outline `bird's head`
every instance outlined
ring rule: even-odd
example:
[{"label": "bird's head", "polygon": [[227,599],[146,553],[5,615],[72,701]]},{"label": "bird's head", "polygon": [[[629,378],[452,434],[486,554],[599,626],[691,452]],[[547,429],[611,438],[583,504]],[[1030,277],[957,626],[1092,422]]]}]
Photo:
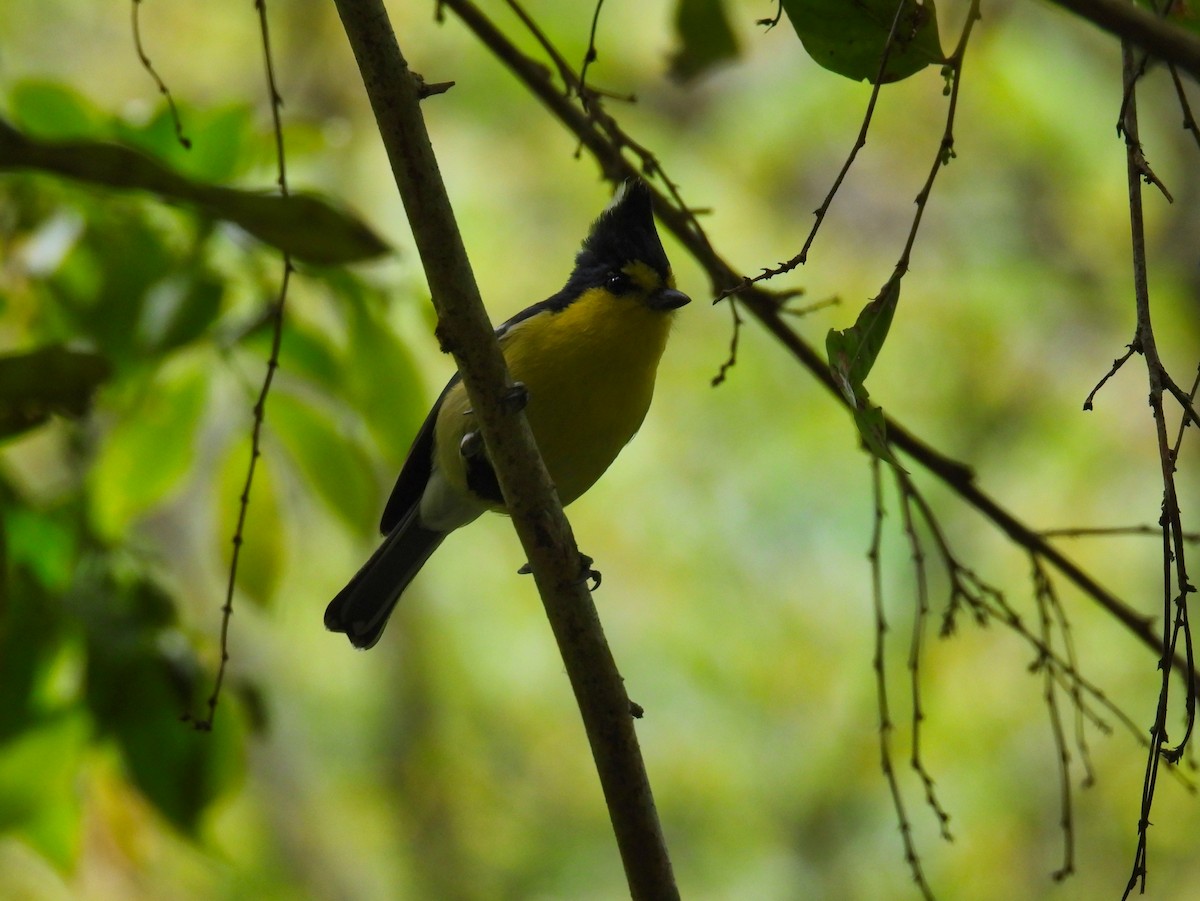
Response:
[{"label": "bird's head", "polygon": [[652,309],[670,311],[687,304],[690,298],[676,289],[673,274],[655,227],[649,187],[640,179],[632,178],[621,184],[609,205],[595,221],[576,258],[575,268],[566,287],[566,294],[576,294],[591,288],[601,287],[619,297],[632,297]]}]

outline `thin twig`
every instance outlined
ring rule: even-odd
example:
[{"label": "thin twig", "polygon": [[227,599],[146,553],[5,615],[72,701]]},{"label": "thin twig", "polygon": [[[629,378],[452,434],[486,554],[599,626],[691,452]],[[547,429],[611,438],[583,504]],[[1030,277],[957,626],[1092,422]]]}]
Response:
[{"label": "thin twig", "polygon": [[190,139],[185,135],[180,116],[171,92],[165,82],[157,72],[144,48],[140,32],[140,8],[143,0],[132,0],[131,9],[132,31],[135,49],[141,64],[154,81],[160,94],[165,98],[172,120],[176,139],[182,147],[190,150],[192,145]]},{"label": "thin twig", "polygon": [[596,38],[598,23],[604,0],[596,0],[596,3],[591,23],[587,49],[579,73],[579,97],[586,112],[589,106],[589,100],[586,88],[588,67],[597,59]]},{"label": "thin twig", "polygon": [[[1066,657],[1060,655],[1029,630],[1020,616],[1009,604],[1000,590],[988,584],[957,558],[942,527],[927,500],[907,474],[899,473],[903,491],[912,499],[934,541],[950,585],[950,597],[943,618],[943,636],[952,633],[956,627],[958,613],[965,609],[970,611],[979,625],[986,626],[989,621],[1000,622],[1026,642],[1035,654],[1035,660],[1048,660],[1070,688],[1071,697],[1089,696],[1106,709],[1140,742],[1145,745],[1144,731],[1135,723],[1095,685],[1082,676],[1074,660],[1073,646],[1067,642],[1068,653]],[[1099,717],[1089,714],[1094,723],[1105,733],[1111,728]],[[1031,556],[1041,558],[1040,554],[1031,551]]]},{"label": "thin twig", "polygon": [[[1058,683],[1047,657],[1040,656],[1034,666],[1043,673],[1043,699],[1048,711],[1058,766],[1060,797],[1060,824],[1063,834],[1063,863],[1051,876],[1056,881],[1061,881],[1074,872],[1074,829],[1071,787],[1071,758],[1067,745],[1057,698]],[[1041,641],[1047,649],[1053,647],[1053,623],[1051,610],[1057,606],[1052,587],[1040,563],[1035,556],[1032,560],[1033,568],[1034,598],[1038,609]]]},{"label": "thin twig", "polygon": [[[218,667],[212,691],[207,700],[207,713],[203,719],[191,720],[197,730],[211,731],[230,657],[228,642],[237,574],[245,538],[244,532],[256,468],[261,455],[261,435],[265,420],[266,402],[278,367],[281,347],[284,309],[293,268],[290,254],[283,253],[283,272],[277,297],[271,308],[272,342],[267,368],[253,412],[250,457],[239,502],[238,517],[232,541],[232,551],[224,603],[221,608],[221,623]],[[277,87],[269,38],[269,28],[265,0],[255,0],[255,7],[258,14],[266,81],[272,114],[277,166],[277,184],[282,195],[286,197],[289,193],[281,113],[282,99]]]},{"label": "thin twig", "polygon": [[898,492],[900,497],[904,531],[908,539],[915,582],[917,603],[915,607],[908,664],[912,705],[912,744],[910,765],[922,783],[927,804],[936,817],[942,838],[948,842],[954,839],[949,827],[950,817],[937,796],[934,781],[921,756],[921,731],[925,716],[921,690],[920,667],[929,608],[928,575],[924,548],[913,519],[911,498],[906,490],[904,481],[897,476]]},{"label": "thin twig", "polygon": [[[1171,452],[1172,461],[1178,461],[1179,455],[1187,426],[1194,424],[1194,420],[1186,415],[1186,407],[1184,416],[1182,416],[1174,445]],[[1200,367],[1199,365],[1191,388],[1187,395],[1188,407],[1194,410],[1195,400],[1200,389]],[[1200,533],[1181,533],[1183,540],[1194,541],[1200,540]]]},{"label": "thin twig", "polygon": [[966,49],[974,24],[981,16],[979,4],[981,0],[972,0],[970,5],[957,46],[946,62],[944,69],[950,81],[950,94],[943,134],[926,180],[916,198],[917,209],[904,248],[895,268],[895,272],[901,275],[907,271],[911,253],[922,218],[938,172],[954,158],[954,141],[953,130],[957,109],[959,91]]},{"label": "thin twig", "polygon": [[1176,66],[1172,64],[1168,67],[1183,115],[1182,129],[1191,133],[1199,149],[1200,147],[1200,126],[1193,114],[1187,98],[1185,90]]},{"label": "thin twig", "polygon": [[1088,395],[1083,405],[1083,411],[1092,411],[1094,399],[1109,379],[1113,377],[1130,358],[1136,353],[1140,353],[1140,347],[1135,341],[1129,344],[1125,353],[1114,360],[1108,372],[1101,378]]},{"label": "thin twig", "polygon": [[1163,485],[1162,516],[1162,655],[1160,659],[1161,681],[1144,778],[1135,854],[1124,896],[1128,897],[1136,888],[1144,892],[1148,868],[1148,833],[1161,760],[1174,763],[1180,759],[1192,734],[1196,712],[1196,684],[1194,678],[1186,681],[1184,736],[1172,747],[1168,736],[1167,719],[1170,708],[1171,664],[1176,657],[1178,643],[1182,638],[1187,666],[1194,667],[1194,652],[1186,596],[1194,590],[1188,579],[1180,509],[1175,481],[1175,454],[1169,441],[1163,401],[1163,393],[1172,393],[1183,407],[1186,418],[1196,418],[1190,397],[1173,385],[1159,355],[1151,315],[1144,230],[1142,190],[1145,168],[1139,140],[1133,52],[1128,42],[1122,42],[1124,84],[1128,98],[1120,130],[1125,138],[1136,317],[1136,339],[1146,363],[1150,391],[1149,400],[1155,428]]},{"label": "thin twig", "polygon": [[728,371],[736,365],[739,341],[743,321],[738,311],[736,300],[729,304],[732,318],[732,326],[728,357],[721,364],[717,373],[711,380],[711,386],[716,387],[720,385],[726,380]]},{"label": "thin twig", "polygon": [[837,194],[860,150],[866,146],[869,129],[897,32],[906,4],[902,1],[898,5],[885,41],[876,77],[872,80],[872,88],[857,137],[822,203],[814,212],[815,220],[799,252],[790,259],[772,268],[763,267],[758,275],[751,277],[744,277],[735,285],[725,289],[716,297],[716,302],[746,290],[752,285],[785,274],[806,263],[809,250]]},{"label": "thin twig", "polygon": [[758,19],[755,24],[763,26],[768,30],[773,29],[781,21],[783,14],[783,5],[782,0],[777,0],[776,9],[774,16],[767,18]]},{"label": "thin twig", "polygon": [[[1093,527],[1073,527],[1041,530],[1040,534],[1046,538],[1073,538],[1096,537],[1125,536],[1161,536],[1161,527],[1147,524],[1131,526]],[[1189,543],[1200,543],[1200,532],[1187,532],[1182,535],[1183,540]]]},{"label": "thin twig", "polygon": [[871,570],[872,597],[875,622],[875,637],[873,663],[879,712],[879,747],[881,768],[888,786],[902,839],[905,859],[914,880],[926,901],[933,901],[934,896],[925,876],[912,834],[912,829],[892,758],[891,735],[894,728],[889,706],[885,660],[886,636],[888,629],[883,603],[881,550],[884,507],[881,477],[881,464],[877,457],[871,456],[874,515],[872,535],[868,554]]}]

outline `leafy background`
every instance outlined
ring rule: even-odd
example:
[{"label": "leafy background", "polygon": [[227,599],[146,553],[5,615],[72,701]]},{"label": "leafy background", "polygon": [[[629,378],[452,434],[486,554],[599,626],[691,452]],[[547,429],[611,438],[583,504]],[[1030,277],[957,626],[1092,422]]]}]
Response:
[{"label": "leafy background", "polygon": [[[301,0],[270,7],[293,187],[326,192],[362,216],[396,253],[349,270],[303,266],[290,292],[280,375],[271,398],[233,625],[231,682],[210,735],[177,721],[200,704],[217,657],[223,583],[254,402],[270,342],[264,311],[277,292],[282,264],[240,230],[156,199],[27,173],[0,173],[0,353],[56,344],[104,357],[89,416],[53,419],[0,445],[5,581],[0,649],[0,896],[8,898],[613,898],[626,890],[570,692],[508,523],[494,516],[449,539],[410,592],[379,647],[364,655],[322,629],[322,607],[369,551],[381,503],[417,425],[450,369],[436,349],[420,268],[332,4]],[[668,240],[681,287],[697,299],[679,318],[648,424],[601,484],[569,512],[581,543],[605,574],[598,602],[631,695],[648,711],[638,729],[685,898],[914,898],[878,762],[867,550],[872,517],[868,468],[849,417],[752,326],[725,385],[708,387],[729,346],[728,313],[709,306],[698,269]],[[1113,134],[1121,91],[1116,42],[1043,5],[988,3],[966,60],[954,162],[940,175],[887,346],[872,373],[872,399],[977,472],[984,488],[1038,527],[1155,522],[1159,493],[1143,376],[1127,368],[1084,415],[1081,401],[1133,333],[1123,147]],[[855,134],[869,90],[810,63],[790,28],[755,29],[769,4],[727,5],[737,59],[684,84],[665,77],[676,42],[672,7],[607,4],[589,81],[639,96],[621,120],[664,161],[723,253],[748,272],[793,255]],[[909,806],[929,879],[942,898],[1114,897],[1126,883],[1133,846],[1144,753],[1127,734],[1091,737],[1098,783],[1075,794],[1079,874],[1056,885],[1061,843],[1054,744],[1027,651],[999,631],[967,629],[926,656],[924,757],[953,816],[954,844],[943,844],[911,778]],[[183,151],[133,50],[125,5],[10,0],[0,21],[0,111],[40,138],[123,140],[199,181],[269,190],[275,176],[255,17],[245,5],[142,4],[146,50],[178,98],[192,151]],[[391,10],[414,70],[458,85],[424,105],[477,274],[496,321],[558,289],[588,223],[607,199],[593,165],[452,19],[437,26],[426,3]],[[813,340],[849,324],[891,271],[942,128],[942,83],[933,69],[886,88],[871,136],[803,270],[778,284],[845,301],[803,324]],[[1167,362],[1186,373],[1196,362],[1198,182],[1164,73],[1152,73],[1141,96],[1144,143],[1177,203],[1149,200],[1152,288]],[[1084,671],[1148,728],[1158,687],[1152,655],[1066,590]],[[1196,878],[1197,800],[1168,778],[1156,803],[1149,898],[1189,898]],[[1157,542],[1128,537],[1071,544],[1068,551],[1141,610],[1157,609]],[[956,549],[1018,604],[1028,604],[1027,560],[930,484]],[[898,529],[887,545],[893,668],[901,679],[914,591]],[[532,2],[529,9],[571,59],[583,59],[591,8]],[[945,3],[942,34],[956,34],[966,4]],[[1195,465],[1182,474],[1195,499]]]}]

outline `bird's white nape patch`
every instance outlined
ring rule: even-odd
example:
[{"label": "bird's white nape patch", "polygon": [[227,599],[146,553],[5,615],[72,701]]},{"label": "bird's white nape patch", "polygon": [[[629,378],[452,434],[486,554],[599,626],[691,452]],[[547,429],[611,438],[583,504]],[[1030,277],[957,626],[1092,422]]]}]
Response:
[{"label": "bird's white nape patch", "polygon": [[634,180],[628,177],[619,184],[611,199],[601,214],[601,218],[605,217],[620,205],[626,197]]}]

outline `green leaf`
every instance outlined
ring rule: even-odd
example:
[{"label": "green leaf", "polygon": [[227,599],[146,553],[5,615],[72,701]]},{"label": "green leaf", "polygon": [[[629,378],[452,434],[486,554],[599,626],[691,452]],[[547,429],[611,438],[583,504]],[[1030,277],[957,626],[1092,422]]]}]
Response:
[{"label": "green leaf", "polygon": [[314,264],[331,265],[355,262],[378,257],[389,251],[388,245],[366,225],[344,210],[337,208],[332,200],[309,193],[293,193],[287,197],[214,187],[203,189],[197,200],[201,209],[213,216],[231,221],[266,243],[293,254],[301,260]]},{"label": "green leaf", "polygon": [[267,428],[278,437],[316,495],[350,527],[361,533],[369,532],[377,520],[381,501],[371,461],[359,446],[342,434],[331,416],[310,404],[285,392],[277,391],[272,394],[267,404]]},{"label": "green leaf", "polygon": [[856,425],[865,445],[872,454],[899,467],[887,441],[884,416],[881,408],[871,402],[864,382],[883,347],[899,299],[901,276],[896,273],[883,287],[879,295],[864,306],[853,327],[845,330],[829,330],[826,340],[827,357],[833,378],[853,411]]},{"label": "green leaf", "polygon": [[221,728],[203,733],[181,724],[180,718],[190,702],[190,686],[180,679],[175,661],[160,651],[153,630],[144,630],[137,640],[94,648],[89,660],[87,679],[89,707],[105,734],[115,739],[130,780],[167,820],[188,835],[194,835],[206,808],[230,786],[239,773],[243,730],[230,709],[233,695],[226,695]]},{"label": "green leaf", "polygon": [[111,188],[145,190],[174,201],[189,204],[207,216],[230,221],[262,241],[307,262],[324,265],[349,263],[377,257],[388,251],[388,246],[364,223],[325,198],[309,193],[294,193],[289,196],[232,189],[189,179],[140,151],[121,145],[96,140],[46,141],[24,135],[0,119],[0,171],[33,169]]},{"label": "green leaf", "polygon": [[[260,606],[268,606],[278,587],[284,566],[286,551],[286,531],[283,521],[278,487],[268,456],[258,458],[243,530],[236,585],[253,601]],[[220,469],[217,492],[217,519],[222,551],[222,562],[226,570],[230,564],[233,545],[232,541],[238,522],[249,460],[249,439],[233,442]]]},{"label": "green leaf", "polygon": [[199,338],[218,317],[225,291],[225,282],[206,269],[192,269],[184,275],[169,278],[157,286],[146,299],[139,324],[139,337],[144,348],[158,354],[177,348]]},{"label": "green leaf", "polygon": [[18,83],[9,93],[11,111],[15,121],[22,129],[41,139],[59,140],[94,135],[102,125],[102,115],[84,97],[60,82],[29,80]]},{"label": "green leaf", "polygon": [[[805,49],[813,60],[823,67],[854,80],[875,81],[879,74],[881,61],[897,10],[897,0],[783,0],[783,6]],[[935,9],[933,0],[903,0],[904,5],[882,78],[884,83],[905,79],[931,64],[942,64],[946,59],[941,48]]]},{"label": "green leaf", "polygon": [[89,729],[86,717],[80,712],[50,718],[0,745],[0,833],[14,831],[62,871],[70,868],[77,857],[80,840],[81,805],[77,781],[86,746]]},{"label": "green leaf", "polygon": [[252,142],[259,137],[253,133],[253,110],[242,104],[210,108],[200,108],[182,104],[177,106],[184,133],[191,147],[184,147],[180,142],[169,107],[164,103],[150,120],[138,126],[120,119],[114,121],[114,135],[118,141],[140,150],[164,165],[192,178],[208,181],[230,180],[239,171]]},{"label": "green leaf", "polygon": [[[126,205],[114,205],[94,211],[88,218],[86,230],[47,281],[45,290],[65,317],[64,328],[69,334],[85,336],[111,361],[118,374],[144,364],[138,339],[139,327],[147,314],[146,303],[155,288],[171,277],[178,265],[177,254],[168,244],[169,235],[141,211]],[[112,260],[121,260],[121,265],[111,265]]]},{"label": "green leaf", "polygon": [[730,24],[723,0],[678,0],[674,24],[680,47],[671,56],[669,71],[671,76],[681,81],[688,81],[721,63],[734,59],[740,54],[737,39]]},{"label": "green leaf", "polygon": [[117,422],[104,441],[89,475],[92,520],[99,534],[108,540],[120,539],[134,519],[161,502],[170,492],[179,488],[196,455],[195,435],[208,399],[208,381],[206,372],[195,361],[180,361],[163,372],[149,385],[139,388],[143,393],[133,409]]},{"label": "green leaf", "polygon": [[78,417],[86,412],[97,389],[109,376],[110,368],[105,358],[95,353],[67,349],[59,345],[51,345],[24,353],[0,355],[0,439],[34,428],[45,422],[52,413]]},{"label": "green leaf", "polygon": [[868,451],[880,459],[900,467],[891,450],[886,433],[886,421],[882,408],[869,402],[864,393],[864,405],[853,410],[855,423],[864,444]]},{"label": "green leaf", "polygon": [[203,734],[180,723],[181,716],[192,709],[198,689],[203,685],[201,668],[183,636],[178,633],[173,599],[157,584],[126,568],[114,569],[108,554],[97,554],[83,564],[71,600],[76,621],[84,626],[85,644],[84,700],[101,738],[113,741],[120,752],[128,778],[168,821],[193,836],[205,810],[229,785],[238,765],[242,731],[235,705],[224,704],[221,728]]},{"label": "green leaf", "polygon": [[31,509],[12,501],[0,507],[0,538],[10,565],[26,567],[42,588],[49,592],[62,593],[67,589],[71,580],[78,542],[75,533],[60,519]]},{"label": "green leaf", "polygon": [[[337,348],[333,346],[328,333],[318,329],[296,316],[291,316],[284,323],[280,351],[281,367],[291,374],[298,374],[310,379],[333,395],[343,390],[346,368]],[[256,344],[261,343],[263,351],[269,351],[271,336],[269,325],[254,336]]]},{"label": "green leaf", "polygon": [[[64,641],[64,627],[73,628],[75,623],[66,624],[63,607],[63,590],[56,585],[43,585],[24,557],[26,553],[19,547],[12,547],[20,556],[13,556],[11,571],[3,584],[4,604],[0,612],[0,682],[6,701],[0,705],[0,747],[60,706],[60,692],[54,690],[55,674],[61,671],[61,663],[69,657],[68,643]],[[34,536],[17,534],[14,538],[22,544]],[[7,514],[3,525],[7,526],[15,520]],[[74,564],[77,560],[72,554],[70,562]]]},{"label": "green leaf", "polygon": [[846,398],[851,401],[856,390],[861,387],[879,355],[887,336],[899,298],[901,277],[893,276],[883,287],[879,295],[863,307],[852,328],[844,330],[829,330],[826,343],[829,362]]}]

